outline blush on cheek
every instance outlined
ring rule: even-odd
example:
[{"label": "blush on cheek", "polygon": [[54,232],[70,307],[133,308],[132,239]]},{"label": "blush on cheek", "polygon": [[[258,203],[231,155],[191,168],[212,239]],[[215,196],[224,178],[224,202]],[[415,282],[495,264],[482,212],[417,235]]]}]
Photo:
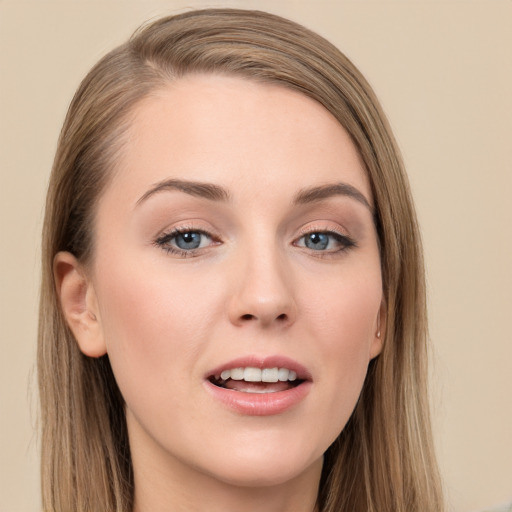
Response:
[{"label": "blush on cheek", "polygon": [[319,343],[318,350],[325,351],[324,358],[326,364],[327,382],[333,376],[332,386],[326,394],[326,406],[329,410],[333,411],[337,418],[337,428],[341,430],[352,413],[362,389],[370,360],[370,354],[375,338],[375,325],[381,299],[380,290],[375,285],[362,287],[360,282],[350,287],[345,285],[343,293],[339,292],[326,300],[323,308],[316,308],[320,313],[316,322],[316,329],[320,332],[326,333],[326,326],[329,326],[329,334],[323,337],[323,343]]},{"label": "blush on cheek", "polygon": [[130,372],[130,379],[138,378],[140,383],[146,382],[139,373],[150,376],[161,375],[162,385],[172,380],[173,369],[193,358],[195,350],[207,341],[209,324],[220,316],[214,307],[207,307],[212,300],[208,293],[198,293],[197,289],[181,282],[175,275],[168,275],[147,265],[141,265],[139,269],[132,269],[130,274],[124,269],[121,261],[113,268],[103,268],[101,274],[103,278],[99,285],[99,300],[102,322],[109,356],[117,378],[123,381],[125,372]]},{"label": "blush on cheek", "polygon": [[341,286],[329,294],[325,294],[314,302],[310,300],[309,306],[316,319],[315,323],[317,331],[325,333],[327,328],[331,333],[325,337],[335,343],[342,338],[349,345],[353,345],[356,352],[361,350],[361,345],[373,339],[378,314],[382,298],[382,292],[371,282],[372,286],[361,286],[359,282],[352,286],[347,285]]}]

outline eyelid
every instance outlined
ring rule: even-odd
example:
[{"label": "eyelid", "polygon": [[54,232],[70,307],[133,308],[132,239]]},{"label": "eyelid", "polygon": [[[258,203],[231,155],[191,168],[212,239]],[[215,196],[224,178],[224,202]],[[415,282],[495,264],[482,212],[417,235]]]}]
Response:
[{"label": "eyelid", "polygon": [[[299,230],[299,235],[294,239],[293,244],[298,247],[304,248],[318,257],[326,257],[335,255],[346,251],[357,246],[356,241],[349,235],[339,228],[322,224],[312,225],[310,224],[306,227],[302,226]],[[298,245],[298,242],[306,236],[315,233],[320,233],[332,236],[336,238],[341,247],[335,250],[316,250],[305,247],[305,245]]]},{"label": "eyelid", "polygon": [[[182,258],[200,256],[216,245],[221,245],[223,242],[220,237],[216,234],[214,229],[204,228],[202,222],[197,224],[193,221],[190,221],[185,224],[180,224],[169,227],[159,233],[154,239],[152,244],[167,253],[175,255]],[[357,246],[355,240],[342,229],[338,226],[328,225],[327,221],[326,223],[308,224],[304,225],[299,228],[297,236],[292,240],[292,245],[299,248],[304,249],[318,257],[323,257],[334,256],[347,250]],[[172,240],[180,235],[187,233],[197,233],[209,238],[209,242],[205,247],[189,248],[183,249],[174,244],[170,244]],[[323,234],[327,235],[335,239],[338,247],[334,248],[320,249],[315,249],[299,243],[303,238],[314,233]]]},{"label": "eyelid", "polygon": [[352,240],[352,238],[346,229],[341,227],[337,223],[333,226],[333,222],[325,221],[314,221],[302,225],[298,230],[298,236],[295,238],[298,239],[306,235],[313,233],[318,233],[335,234],[342,238]]},{"label": "eyelid", "polygon": [[[197,256],[207,250],[212,246],[222,243],[219,238],[212,231],[201,227],[197,227],[192,224],[187,224],[170,227],[164,230],[154,239],[153,244],[162,250],[169,254],[173,254],[182,257],[192,257]],[[191,249],[182,249],[176,246],[170,245],[169,242],[181,234],[190,233],[188,232],[198,233],[209,238],[211,242],[208,246]]]},{"label": "eyelid", "polygon": [[325,223],[319,224],[313,224],[309,223],[299,228],[299,237],[309,234],[314,233],[334,233],[339,235],[345,237],[349,238],[349,235],[341,229],[337,227],[330,225],[326,225]]}]

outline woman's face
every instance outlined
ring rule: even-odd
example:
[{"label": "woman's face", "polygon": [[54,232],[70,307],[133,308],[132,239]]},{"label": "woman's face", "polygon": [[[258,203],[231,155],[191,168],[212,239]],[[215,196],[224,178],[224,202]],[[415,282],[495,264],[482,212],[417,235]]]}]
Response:
[{"label": "woman's face", "polygon": [[321,467],[322,455],[344,427],[358,400],[370,359],[379,353],[378,321],[383,297],[378,246],[372,217],[370,188],[360,158],[347,133],[323,107],[303,95],[280,87],[222,76],[191,76],[176,81],[143,101],[135,110],[127,142],[112,180],[99,200],[95,228],[95,254],[90,273],[89,299],[105,350],[124,398],[134,465],[198,472],[224,482],[247,485],[276,484]]}]

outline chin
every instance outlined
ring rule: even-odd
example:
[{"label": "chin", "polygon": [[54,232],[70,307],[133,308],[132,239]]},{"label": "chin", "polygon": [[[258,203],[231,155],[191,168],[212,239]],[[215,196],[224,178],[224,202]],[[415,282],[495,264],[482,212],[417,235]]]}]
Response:
[{"label": "chin", "polygon": [[251,455],[246,453],[240,454],[234,454],[230,457],[223,457],[221,462],[216,464],[213,470],[206,471],[209,475],[217,480],[233,486],[250,488],[278,486],[294,480],[305,473],[317,469],[320,473],[323,461],[323,455],[315,457],[305,458],[303,453],[294,454],[289,452],[285,454],[280,450],[273,455],[267,455],[260,450]]},{"label": "chin", "polygon": [[268,466],[264,469],[252,469],[248,468],[238,469],[236,475],[232,469],[226,474],[220,474],[213,475],[217,480],[222,482],[231,486],[247,488],[261,488],[279,486],[292,481],[299,477],[307,468],[289,468],[285,471],[270,470]]}]

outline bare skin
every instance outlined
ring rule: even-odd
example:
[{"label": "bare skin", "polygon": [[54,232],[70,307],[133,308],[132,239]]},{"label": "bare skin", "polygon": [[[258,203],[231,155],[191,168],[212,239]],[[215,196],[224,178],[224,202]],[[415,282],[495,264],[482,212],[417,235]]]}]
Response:
[{"label": "bare skin", "polygon": [[[57,255],[55,268],[63,309],[83,353],[95,358],[107,352],[125,402],[135,481],[135,512],[192,511],[313,512],[316,502],[324,452],[343,429],[357,402],[370,360],[380,352],[383,313],[379,250],[371,211],[372,199],[367,178],[358,154],[347,133],[322,106],[300,94],[278,87],[222,76],[192,76],[181,79],[143,101],[135,110],[127,144],[112,180],[99,200],[95,228],[95,254],[91,265],[85,269],[68,252]],[[288,380],[265,382],[219,377],[223,370],[266,365],[289,367]]]}]

